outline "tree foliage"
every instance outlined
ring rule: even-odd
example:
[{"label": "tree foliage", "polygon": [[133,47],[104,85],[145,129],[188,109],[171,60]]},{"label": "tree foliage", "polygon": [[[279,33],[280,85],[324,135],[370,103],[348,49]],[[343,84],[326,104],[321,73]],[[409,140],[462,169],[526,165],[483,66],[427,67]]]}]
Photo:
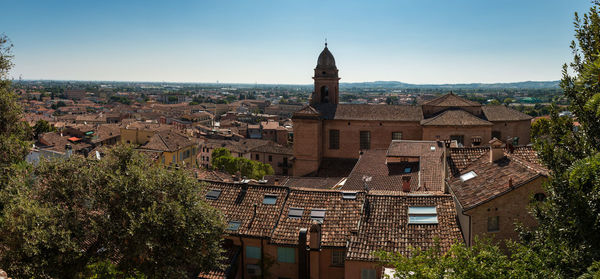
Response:
[{"label": "tree foliage", "polygon": [[33,132],[37,140],[41,134],[54,131],[56,130],[55,127],[45,120],[42,119],[37,121],[33,128]]},{"label": "tree foliage", "polygon": [[112,272],[112,267],[100,264],[105,261],[114,264],[114,272],[135,277],[139,274],[149,277],[180,278],[218,266],[221,258],[220,242],[224,227],[220,213],[205,203],[201,196],[202,185],[189,174],[179,170],[171,170],[154,165],[147,158],[128,147],[120,146],[110,150],[106,156],[99,160],[74,156],[67,160],[43,161],[31,171],[22,171],[13,175],[8,185],[0,194],[0,200],[6,205],[0,217],[0,266],[15,278],[67,278],[88,277],[91,272]]},{"label": "tree foliage", "polygon": [[253,179],[262,179],[264,176],[273,174],[274,171],[271,165],[241,157],[232,157],[230,151],[225,148],[218,148],[213,151],[211,164],[213,168],[221,170],[231,174],[236,174],[240,171],[241,176]]},{"label": "tree foliage", "polygon": [[17,97],[11,87],[11,83],[7,76],[12,66],[12,55],[11,50],[12,46],[6,36],[0,34],[0,177],[5,177],[9,172],[8,168],[13,164],[22,161],[29,151],[30,145],[29,141],[31,133],[29,125],[22,120],[22,109],[17,101]]}]

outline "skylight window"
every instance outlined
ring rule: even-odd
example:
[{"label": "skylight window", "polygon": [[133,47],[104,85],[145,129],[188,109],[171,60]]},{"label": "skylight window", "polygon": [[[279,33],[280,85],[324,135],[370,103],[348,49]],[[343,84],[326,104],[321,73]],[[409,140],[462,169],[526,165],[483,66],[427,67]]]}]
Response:
[{"label": "skylight window", "polygon": [[434,146],[430,146],[430,150],[433,151],[437,150],[436,149],[436,147]]},{"label": "skylight window", "polygon": [[239,228],[241,224],[241,222],[239,221],[229,221],[228,224],[227,230],[233,231],[237,231]]},{"label": "skylight window", "polygon": [[290,208],[289,211],[288,217],[291,218],[301,218],[303,214],[303,208]]},{"label": "skylight window", "polygon": [[268,205],[272,205],[276,204],[277,198],[277,196],[275,195],[267,195],[269,194],[265,195],[263,200],[263,204]]},{"label": "skylight window", "polygon": [[464,182],[469,180],[477,176],[477,174],[473,171],[469,171],[471,172],[468,172],[460,176],[461,181]]},{"label": "skylight window", "polygon": [[411,172],[411,168],[409,167],[408,167],[404,169],[404,173],[410,173]]},{"label": "skylight window", "polygon": [[213,200],[217,200],[221,193],[221,190],[215,189],[213,189],[208,192],[206,196],[206,199]]},{"label": "skylight window", "polygon": [[438,224],[437,207],[418,207],[408,207],[408,224]]},{"label": "skylight window", "polygon": [[326,210],[324,209],[312,209],[311,214],[311,219],[314,220],[318,221],[321,223],[323,222],[325,215]]},{"label": "skylight window", "polygon": [[355,200],[357,196],[357,192],[342,192],[342,198],[346,200]]}]

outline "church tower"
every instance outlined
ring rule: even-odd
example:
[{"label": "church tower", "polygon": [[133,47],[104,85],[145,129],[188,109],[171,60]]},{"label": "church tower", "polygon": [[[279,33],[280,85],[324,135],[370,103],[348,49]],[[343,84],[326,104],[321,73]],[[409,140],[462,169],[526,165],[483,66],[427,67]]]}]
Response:
[{"label": "church tower", "polygon": [[314,92],[313,92],[310,104],[314,105],[326,103],[337,104],[339,103],[339,83],[338,70],[336,66],[334,57],[327,47],[327,43],[325,43],[325,47],[318,57],[317,65],[315,69],[314,80]]}]

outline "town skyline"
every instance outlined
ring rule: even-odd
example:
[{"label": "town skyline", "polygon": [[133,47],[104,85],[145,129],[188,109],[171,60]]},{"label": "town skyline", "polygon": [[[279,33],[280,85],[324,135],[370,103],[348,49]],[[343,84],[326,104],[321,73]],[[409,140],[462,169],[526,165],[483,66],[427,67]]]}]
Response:
[{"label": "town skyline", "polygon": [[560,79],[560,66],[570,60],[568,42],[573,36],[571,29],[573,12],[583,12],[591,3],[582,0],[575,3],[559,1],[539,1],[495,3],[481,3],[470,1],[430,4],[379,1],[371,4],[332,2],[275,3],[261,2],[228,4],[212,2],[181,2],[176,7],[153,1],[141,3],[86,3],[68,2],[10,2],[7,7],[15,12],[0,19],[0,24],[7,27],[4,32],[14,44],[15,66],[10,75],[16,79],[123,81],[264,84],[311,84],[311,71],[316,63],[314,58],[321,50],[326,39],[340,69],[341,82],[397,81],[414,84],[496,83],[530,81],[554,81]]}]

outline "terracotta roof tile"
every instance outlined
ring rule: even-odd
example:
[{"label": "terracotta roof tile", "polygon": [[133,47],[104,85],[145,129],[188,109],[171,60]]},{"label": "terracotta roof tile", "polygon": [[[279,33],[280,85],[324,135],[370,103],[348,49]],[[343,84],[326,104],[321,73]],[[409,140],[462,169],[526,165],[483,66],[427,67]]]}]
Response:
[{"label": "terracotta roof tile", "polygon": [[450,93],[441,96],[429,101],[423,103],[422,105],[431,106],[456,107],[463,106],[481,106],[481,104],[479,103],[462,98],[452,93]]},{"label": "terracotta roof tile", "polygon": [[533,117],[503,105],[487,105],[482,107],[483,112],[488,121],[514,121],[527,120],[531,120]]},{"label": "terracotta roof tile", "polygon": [[[438,239],[442,251],[447,251],[453,243],[463,241],[456,217],[456,211],[451,195],[436,195],[390,196],[368,195],[360,222],[360,227],[357,234],[351,236],[348,244],[346,260],[374,261],[378,259],[372,254],[377,251],[397,252],[406,255],[410,253],[411,247],[425,249],[433,247]],[[408,224],[408,210],[409,206],[436,206],[438,224]]]},{"label": "terracotta roof tile", "polygon": [[[503,158],[490,163],[489,150],[482,153],[478,158],[474,160],[472,158],[462,159],[466,161],[473,160],[468,164],[459,171],[454,171],[454,177],[450,178],[449,183],[452,191],[465,211],[468,210],[507,192],[511,191],[529,181],[541,176],[548,177],[548,171],[540,165],[526,161],[519,157],[508,154]],[[460,176],[473,171],[475,176],[465,181]],[[452,154],[448,160],[453,160]],[[465,166],[465,163],[460,164]]]},{"label": "terracotta roof tile", "polygon": [[[270,237],[278,219],[286,198],[288,190],[283,187],[230,183],[226,183],[210,181],[206,181],[205,192],[207,193],[212,190],[221,190],[217,199],[205,199],[208,203],[222,212],[226,222],[236,221],[240,222],[239,228],[234,231],[227,231],[228,234],[267,238]],[[275,204],[263,204],[264,197],[268,194],[277,196]],[[256,216],[254,209],[256,203]]]},{"label": "terracotta roof tile", "polygon": [[450,109],[452,110],[447,110],[435,116],[421,121],[421,125],[428,126],[489,126],[494,125],[490,122],[475,116],[470,113],[460,109]]},{"label": "terracotta roof tile", "polygon": [[[364,198],[364,193],[357,193],[356,199],[344,199],[341,191],[330,191],[298,190],[292,189],[290,192],[276,228],[273,232],[271,242],[275,244],[286,245],[295,245],[298,241],[298,233],[301,228],[310,228],[312,223],[311,214],[311,209],[325,209],[325,216],[321,227],[322,235],[322,245],[332,247],[345,247],[351,231],[357,230]],[[303,213],[301,218],[290,218],[288,215],[290,208],[303,208]]]},{"label": "terracotta roof tile", "polygon": [[320,112],[323,119],[330,120],[363,120],[386,121],[409,121],[414,122],[422,120],[423,116],[422,110],[420,106],[404,105],[380,105],[358,104],[320,104],[314,107]]}]

